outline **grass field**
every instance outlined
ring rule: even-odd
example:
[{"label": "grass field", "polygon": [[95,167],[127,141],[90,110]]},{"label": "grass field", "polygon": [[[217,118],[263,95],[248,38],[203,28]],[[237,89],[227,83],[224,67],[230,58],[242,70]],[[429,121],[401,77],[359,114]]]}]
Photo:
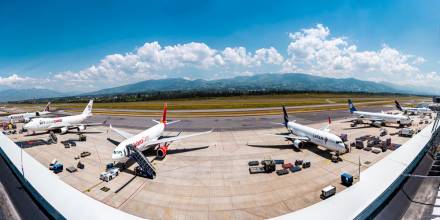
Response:
[{"label": "grass field", "polygon": [[[346,103],[348,98],[350,98],[355,102],[371,102],[392,101],[396,99],[403,101],[416,100],[423,100],[423,97],[413,96],[390,96],[376,95],[354,94],[328,94],[304,93],[302,94],[272,95],[250,96],[223,97],[209,98],[181,99],[167,101],[169,109],[176,110],[197,110],[220,109],[262,108],[274,107],[278,107],[282,105],[291,106],[304,106],[315,105],[338,104]],[[98,103],[94,103],[94,109],[119,110],[159,110],[163,108],[164,101],[132,102]],[[85,103],[53,103],[52,107],[61,109],[72,110],[79,110],[85,107]],[[28,108],[29,107],[35,107],[35,105],[18,105],[18,107]]]}]

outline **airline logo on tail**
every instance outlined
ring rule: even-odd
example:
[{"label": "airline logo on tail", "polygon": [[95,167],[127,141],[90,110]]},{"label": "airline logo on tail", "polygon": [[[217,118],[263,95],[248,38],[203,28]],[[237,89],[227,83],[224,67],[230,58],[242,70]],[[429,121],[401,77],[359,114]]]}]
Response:
[{"label": "airline logo on tail", "polygon": [[50,110],[49,107],[51,103],[52,102],[48,102],[48,103],[43,110],[43,111],[47,111],[48,112]]},{"label": "airline logo on tail", "polygon": [[356,111],[357,111],[357,110],[352,101],[350,100],[352,99],[348,99],[348,105],[350,113],[352,113]]},{"label": "airline logo on tail", "polygon": [[403,111],[403,110],[400,104],[396,99],[395,101],[395,105],[398,110]]},{"label": "airline logo on tail", "polygon": [[164,103],[164,108],[162,118],[160,122],[164,124],[165,126],[167,123],[166,117],[167,111],[167,103]]},{"label": "airline logo on tail", "polygon": [[90,100],[88,104],[84,110],[82,114],[90,116],[92,115],[92,112],[93,100]]},{"label": "airline logo on tail", "polygon": [[287,128],[287,125],[289,121],[288,115],[286,110],[284,105],[283,107],[282,105],[284,120],[284,124]]}]

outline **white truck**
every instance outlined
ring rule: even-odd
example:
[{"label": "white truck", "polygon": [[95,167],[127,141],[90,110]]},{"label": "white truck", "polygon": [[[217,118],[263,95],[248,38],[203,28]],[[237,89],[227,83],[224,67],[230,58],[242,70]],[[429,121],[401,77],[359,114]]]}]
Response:
[{"label": "white truck", "polygon": [[399,131],[399,136],[408,137],[412,137],[414,134],[414,130],[410,128],[404,128]]},{"label": "white truck", "polygon": [[100,175],[100,179],[107,182],[111,181],[111,180],[117,176],[118,176],[119,172],[119,168],[114,167],[112,168],[111,168],[106,171],[101,173]]},{"label": "white truck", "polygon": [[323,199],[325,199],[331,196],[335,195],[336,191],[336,187],[331,185],[328,186],[322,189],[320,197]]}]

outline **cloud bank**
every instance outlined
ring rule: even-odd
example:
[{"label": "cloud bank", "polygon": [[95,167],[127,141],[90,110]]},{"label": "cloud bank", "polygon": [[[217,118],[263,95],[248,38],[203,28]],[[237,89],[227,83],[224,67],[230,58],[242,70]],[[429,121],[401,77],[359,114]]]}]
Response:
[{"label": "cloud bank", "polygon": [[[106,56],[97,64],[76,72],[72,71],[57,73],[53,77],[44,79],[44,83],[52,82],[53,89],[67,88],[84,92],[136,82],[141,80],[177,77],[210,79],[227,78],[242,75],[247,75],[265,73],[276,73],[297,72],[339,78],[352,77],[365,80],[381,81],[404,84],[422,85],[426,83],[440,82],[440,75],[436,72],[422,73],[418,67],[427,61],[422,57],[406,54],[385,44],[377,51],[360,50],[344,36],[332,36],[329,28],[321,24],[289,34],[290,43],[281,53],[273,47],[258,49],[254,51],[249,51],[244,47],[228,47],[221,49],[214,49],[201,42],[163,46],[156,42],[149,42],[134,50],[125,54],[114,54]],[[12,75],[5,78],[0,78],[0,85],[18,86],[36,79]]]}]

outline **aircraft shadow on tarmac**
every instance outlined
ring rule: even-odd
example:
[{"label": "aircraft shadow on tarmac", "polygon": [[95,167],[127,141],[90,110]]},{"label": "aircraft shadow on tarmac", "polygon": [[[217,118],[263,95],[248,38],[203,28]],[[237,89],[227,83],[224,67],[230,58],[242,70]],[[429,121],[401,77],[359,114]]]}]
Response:
[{"label": "aircraft shadow on tarmac", "polygon": [[15,142],[15,144],[22,148],[30,148],[38,146],[46,145],[49,143],[45,140],[41,139],[37,139],[35,140],[31,140],[25,141]]},{"label": "aircraft shadow on tarmac", "polygon": [[266,148],[274,148],[282,150],[285,149],[291,149],[295,151],[296,152],[301,152],[303,148],[304,149],[307,150],[317,155],[330,160],[332,156],[331,152],[328,150],[322,150],[320,149],[316,146],[311,145],[307,145],[303,147],[300,149],[298,149],[292,146],[292,144],[284,145],[253,145],[249,144],[247,145],[251,147]]},{"label": "aircraft shadow on tarmac", "polygon": [[[79,134],[77,135],[84,134],[99,134],[103,132],[97,131],[91,131],[87,132],[81,131],[83,132],[68,131],[68,132],[63,134],[58,132],[55,132],[55,134],[59,135],[63,135],[68,133],[71,134]],[[49,132],[45,131],[47,132],[32,133],[24,135],[25,136],[29,136],[27,137],[33,136],[37,136],[47,134],[49,134]]]}]

